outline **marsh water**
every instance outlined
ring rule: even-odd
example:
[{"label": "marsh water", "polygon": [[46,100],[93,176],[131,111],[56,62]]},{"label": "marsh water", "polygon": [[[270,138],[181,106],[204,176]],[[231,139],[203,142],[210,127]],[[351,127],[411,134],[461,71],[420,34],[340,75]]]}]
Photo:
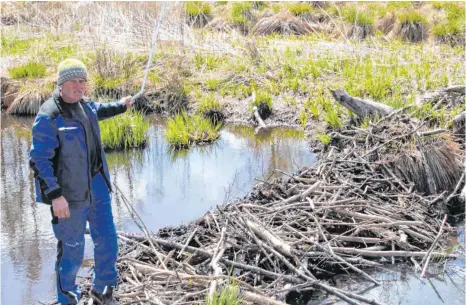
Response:
[{"label": "marsh water", "polygon": [[[269,133],[255,136],[252,128],[236,126],[225,127],[221,132],[221,137],[215,144],[173,154],[163,136],[163,121],[155,117],[147,117],[151,122],[149,134],[149,145],[144,149],[125,152],[107,152],[112,179],[129,200],[152,233],[165,226],[175,226],[192,221],[202,216],[210,209],[227,201],[246,195],[258,181],[268,179],[277,168],[290,173],[301,167],[313,165],[315,159],[301,133],[293,130],[275,129]],[[32,174],[28,167],[28,156],[31,138],[30,129],[34,118],[21,118],[2,115],[1,130],[1,220],[1,304],[15,305],[47,303],[54,300],[55,286],[54,264],[56,253],[56,243],[50,224],[51,217],[48,205],[33,205],[33,193]],[[376,297],[382,296],[387,304],[464,304],[464,274],[459,271],[450,275],[429,279],[432,284],[421,282],[410,272],[396,272],[376,273],[374,277],[388,279],[383,286],[373,289],[367,288],[366,295]],[[118,230],[133,232],[139,231],[120,195],[116,192],[112,199],[115,222]],[[353,290],[360,290],[364,282],[352,277],[340,281]],[[92,242],[86,234],[85,264],[92,260]],[[312,300],[312,304],[333,304],[335,299]],[[453,264],[463,271],[464,260],[457,260]],[[88,276],[90,271],[84,267],[78,276]]]},{"label": "marsh water", "polygon": [[[300,167],[313,165],[315,157],[309,150],[302,133],[294,130],[280,129],[255,137],[252,127],[226,126],[221,132],[221,137],[215,144],[172,154],[163,134],[163,121],[154,117],[147,117],[151,122],[149,134],[149,145],[144,149],[125,152],[111,152],[107,154],[112,179],[132,204],[150,231],[154,232],[166,226],[174,226],[192,221],[202,216],[210,209],[226,201],[246,195],[259,180],[266,180],[276,168],[291,173]],[[33,194],[32,174],[28,167],[28,157],[33,119],[2,115],[1,134],[1,180],[2,185],[1,196],[2,239],[1,254],[2,291],[1,304],[19,305],[53,301],[55,293],[54,263],[56,254],[56,242],[51,228],[49,207],[42,204],[32,206]],[[118,192],[113,195],[112,202],[116,229],[131,232],[140,232]],[[85,260],[92,259],[92,242],[86,234]],[[87,276],[86,269],[78,275]]]}]

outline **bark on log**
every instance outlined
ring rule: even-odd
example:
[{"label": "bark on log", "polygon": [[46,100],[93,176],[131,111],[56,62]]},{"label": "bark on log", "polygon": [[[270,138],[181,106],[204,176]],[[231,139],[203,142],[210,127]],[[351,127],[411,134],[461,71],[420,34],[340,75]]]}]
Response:
[{"label": "bark on log", "polygon": [[290,245],[286,244],[286,243],[274,234],[261,225],[254,222],[248,219],[245,219],[245,223],[247,227],[263,240],[272,245],[272,247],[281,253],[287,256],[292,256],[291,249]]},{"label": "bark on log", "polygon": [[453,131],[456,136],[461,137],[464,141],[465,133],[465,129],[466,115],[466,111],[464,111],[456,116],[455,117],[453,121]]},{"label": "bark on log", "polygon": [[362,118],[369,116],[374,116],[378,115],[382,117],[387,115],[394,110],[389,106],[369,100],[365,100],[353,97],[348,94],[345,90],[341,89],[337,89],[333,90],[331,88],[331,92],[336,101],[349,110],[357,115]]}]

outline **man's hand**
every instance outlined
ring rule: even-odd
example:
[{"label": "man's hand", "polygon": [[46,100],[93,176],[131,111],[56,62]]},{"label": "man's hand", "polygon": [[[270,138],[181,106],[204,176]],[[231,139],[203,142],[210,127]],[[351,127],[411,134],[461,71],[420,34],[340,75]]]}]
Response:
[{"label": "man's hand", "polygon": [[133,100],[132,96],[127,96],[123,98],[122,97],[121,101],[124,101],[125,104],[127,109],[129,109],[133,106],[134,102],[134,98]]},{"label": "man's hand", "polygon": [[61,218],[69,218],[70,216],[69,206],[67,200],[62,196],[61,196],[51,201],[52,202],[53,212],[56,217]]}]

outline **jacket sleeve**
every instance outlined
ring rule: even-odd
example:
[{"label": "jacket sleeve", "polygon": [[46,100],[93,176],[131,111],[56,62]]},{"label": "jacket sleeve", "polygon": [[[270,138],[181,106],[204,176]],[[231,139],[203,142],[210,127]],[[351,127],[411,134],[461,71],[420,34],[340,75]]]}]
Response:
[{"label": "jacket sleeve", "polygon": [[44,194],[51,200],[58,198],[63,194],[60,186],[54,173],[53,164],[53,159],[55,156],[56,151],[55,150],[59,145],[58,137],[56,128],[52,123],[48,115],[39,112],[32,127],[32,143],[29,160],[29,164],[34,173],[35,178],[39,183],[40,191]]},{"label": "jacket sleeve", "polygon": [[125,112],[127,109],[125,103],[123,102],[102,103],[98,103],[91,101],[90,103],[92,108],[96,109],[98,120],[103,120]]}]

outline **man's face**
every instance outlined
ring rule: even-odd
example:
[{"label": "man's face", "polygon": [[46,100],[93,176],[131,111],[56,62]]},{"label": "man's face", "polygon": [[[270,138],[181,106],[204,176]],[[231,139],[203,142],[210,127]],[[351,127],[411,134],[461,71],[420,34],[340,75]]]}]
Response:
[{"label": "man's face", "polygon": [[61,92],[62,98],[66,101],[64,102],[72,103],[76,102],[82,98],[83,97],[87,87],[87,81],[83,78],[75,78],[70,80],[63,83]]}]

